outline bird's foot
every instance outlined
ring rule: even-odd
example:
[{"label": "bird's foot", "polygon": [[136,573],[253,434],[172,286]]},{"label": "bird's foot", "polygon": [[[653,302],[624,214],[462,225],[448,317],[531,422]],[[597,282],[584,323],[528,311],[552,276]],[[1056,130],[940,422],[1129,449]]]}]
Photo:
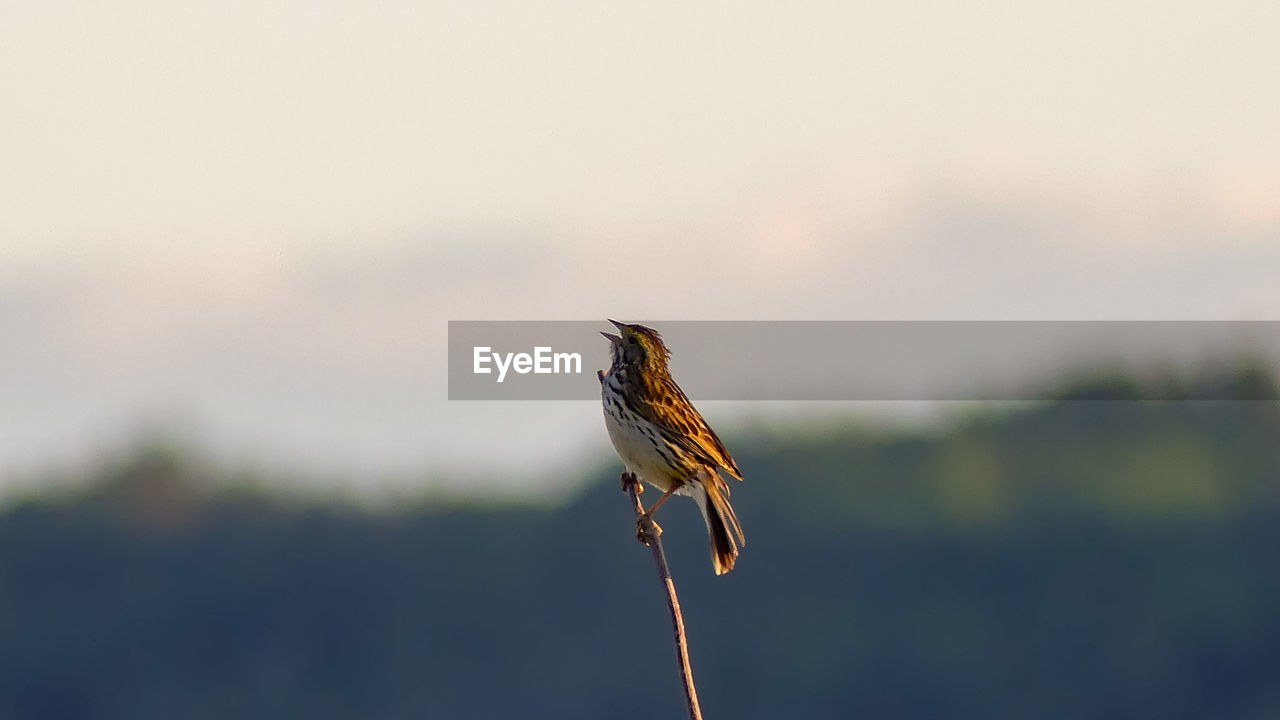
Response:
[{"label": "bird's foot", "polygon": [[641,515],[637,520],[637,539],[647,546],[652,544],[663,532],[661,528],[652,518],[651,514],[647,512]]},{"label": "bird's foot", "polygon": [[643,484],[639,482],[637,476],[633,473],[624,471],[621,476],[620,480],[621,490],[624,492],[629,492],[631,486],[634,485],[636,490],[637,495],[642,494],[644,490]]}]

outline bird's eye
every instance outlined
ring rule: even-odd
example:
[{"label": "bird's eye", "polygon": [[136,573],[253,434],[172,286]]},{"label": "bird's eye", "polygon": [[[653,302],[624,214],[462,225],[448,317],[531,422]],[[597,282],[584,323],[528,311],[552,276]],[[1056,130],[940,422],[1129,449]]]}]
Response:
[{"label": "bird's eye", "polygon": [[636,344],[636,339],[633,335],[628,337],[628,342],[633,345]]}]

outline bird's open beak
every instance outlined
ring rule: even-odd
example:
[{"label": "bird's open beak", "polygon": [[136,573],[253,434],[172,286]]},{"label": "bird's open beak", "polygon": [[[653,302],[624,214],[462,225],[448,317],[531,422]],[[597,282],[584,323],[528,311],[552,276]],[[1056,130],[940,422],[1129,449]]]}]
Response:
[{"label": "bird's open beak", "polygon": [[[623,339],[619,336],[604,332],[600,333],[614,343],[621,343]],[[625,324],[612,319],[607,320],[621,332],[625,326]]]}]

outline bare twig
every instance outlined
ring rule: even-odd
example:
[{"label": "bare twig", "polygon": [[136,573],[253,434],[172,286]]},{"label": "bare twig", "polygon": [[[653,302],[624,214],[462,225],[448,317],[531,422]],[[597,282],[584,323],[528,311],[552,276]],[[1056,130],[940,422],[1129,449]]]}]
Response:
[{"label": "bare twig", "polygon": [[[690,720],[702,720],[689,657],[683,618],[673,580],[670,573],[657,529],[652,520],[648,520],[639,527],[639,539],[649,546],[653,555],[660,579],[665,587],[681,678],[684,687],[688,712]],[[621,480],[623,488],[629,495],[633,503],[638,521],[645,519],[643,503],[640,499],[641,487],[635,475],[624,471]]]}]

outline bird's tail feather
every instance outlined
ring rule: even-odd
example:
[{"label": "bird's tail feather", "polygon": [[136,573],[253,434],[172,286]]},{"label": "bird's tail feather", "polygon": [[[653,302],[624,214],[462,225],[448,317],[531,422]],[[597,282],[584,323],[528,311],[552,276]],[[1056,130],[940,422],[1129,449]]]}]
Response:
[{"label": "bird's tail feather", "polygon": [[729,488],[719,474],[712,471],[709,477],[704,476],[701,482],[694,483],[693,495],[701,511],[709,534],[712,562],[716,574],[721,575],[733,569],[739,552],[739,545],[745,546],[745,539],[741,526],[729,501]]}]

